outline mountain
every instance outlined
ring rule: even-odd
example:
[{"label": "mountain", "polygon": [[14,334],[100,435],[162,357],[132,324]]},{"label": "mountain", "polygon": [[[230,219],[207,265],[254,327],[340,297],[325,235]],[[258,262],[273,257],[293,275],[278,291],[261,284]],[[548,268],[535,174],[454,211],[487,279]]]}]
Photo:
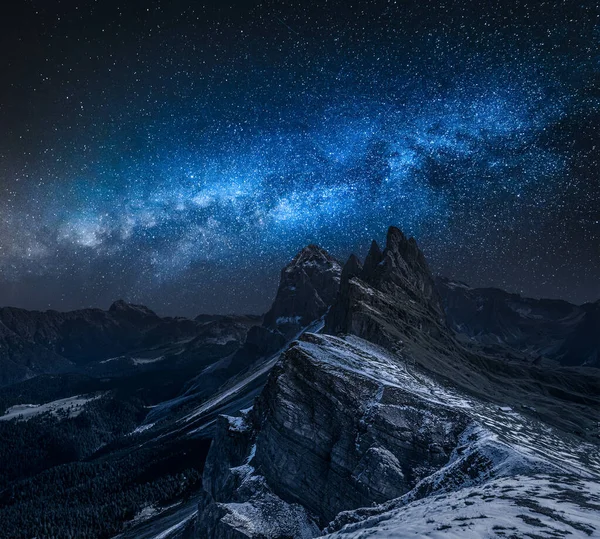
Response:
[{"label": "mountain", "polygon": [[549,360],[567,366],[587,366],[600,367],[600,302],[586,304],[579,306],[560,300],[526,298],[494,288],[472,288],[464,283],[438,278],[435,285],[441,297],[449,325],[463,340],[478,344],[486,351],[493,353],[516,353],[537,362]]},{"label": "mountain", "polygon": [[[203,432],[210,433],[218,412],[237,411],[249,406],[266,381],[269,372],[284,348],[296,337],[309,328],[316,329],[337,293],[339,286],[341,266],[328,252],[313,244],[303,249],[283,268],[277,292],[271,308],[264,316],[262,324],[253,325],[247,333],[243,345],[234,353],[204,369],[199,375],[188,382],[185,393],[158,406],[149,413],[147,421],[152,422],[177,413],[188,419],[193,418],[194,424],[208,424]],[[219,403],[215,406],[206,404],[206,401]]]},{"label": "mountain", "polygon": [[[383,251],[374,242],[363,264],[353,255],[342,270],[339,292],[326,318],[323,334],[305,333],[281,355],[253,407],[234,417],[220,416],[203,475],[203,494],[194,523],[188,522],[187,533],[201,538],[305,538],[325,535],[357,537],[402,537],[408,527],[418,535],[474,537],[529,534],[538,538],[563,534],[587,536],[600,532],[600,520],[594,512],[600,499],[600,458],[597,413],[600,408],[600,386],[597,371],[535,366],[519,357],[500,358],[463,347],[446,323],[442,300],[419,247],[395,228],[390,228]],[[555,504],[562,499],[560,512]]]},{"label": "mountain", "polygon": [[0,404],[7,412],[0,420],[0,537],[75,537],[255,539],[306,539],[314,537],[382,538],[411,536],[460,537],[588,537],[600,534],[600,432],[597,421],[600,408],[600,370],[594,367],[598,305],[573,306],[565,302],[525,299],[499,291],[476,291],[461,283],[434,278],[417,243],[392,226],[383,249],[374,241],[364,261],[352,255],[343,267],[323,249],[309,244],[284,267],[274,302],[264,317],[201,315],[195,319],[161,318],[147,308],[117,301],[108,311],[88,310],[71,313],[37,313],[8,309],[1,318],[6,357],[20,358],[21,364],[46,365],[49,372],[0,388]]}]

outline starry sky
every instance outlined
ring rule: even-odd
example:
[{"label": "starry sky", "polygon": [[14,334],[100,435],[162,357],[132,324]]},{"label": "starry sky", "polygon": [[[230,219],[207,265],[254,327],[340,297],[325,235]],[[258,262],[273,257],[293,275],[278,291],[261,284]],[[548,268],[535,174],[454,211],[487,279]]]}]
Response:
[{"label": "starry sky", "polygon": [[163,314],[193,315],[202,312],[265,312],[273,298],[281,267],[304,245],[316,242],[344,261],[352,251],[364,256],[372,237],[382,241],[391,223],[417,238],[434,271],[479,286],[496,286],[531,296],[558,297],[580,303],[600,298],[600,8],[594,1],[523,1],[474,2],[374,0],[196,2],[175,0],[8,0],[0,24],[0,305],[63,310],[88,306],[107,307],[116,297],[146,304]]}]

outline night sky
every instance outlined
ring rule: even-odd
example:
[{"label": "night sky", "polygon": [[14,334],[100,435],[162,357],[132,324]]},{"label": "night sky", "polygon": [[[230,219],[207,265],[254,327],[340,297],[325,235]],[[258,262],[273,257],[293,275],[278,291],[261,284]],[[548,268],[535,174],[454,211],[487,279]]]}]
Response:
[{"label": "night sky", "polygon": [[281,267],[304,245],[316,242],[343,260],[353,251],[363,257],[372,238],[382,240],[391,223],[417,238],[434,271],[476,285],[495,286],[533,296],[560,297],[579,303],[600,298],[600,9],[595,2],[344,1],[240,2],[12,0],[3,4],[0,35],[0,305],[63,310],[87,306],[107,307],[117,297],[148,305],[160,313],[190,315],[205,312],[265,312],[273,298]]}]

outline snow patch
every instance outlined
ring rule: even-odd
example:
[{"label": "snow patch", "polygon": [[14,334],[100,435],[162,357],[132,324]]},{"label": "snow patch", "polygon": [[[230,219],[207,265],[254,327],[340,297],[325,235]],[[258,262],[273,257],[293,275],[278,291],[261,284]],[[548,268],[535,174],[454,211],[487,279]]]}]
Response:
[{"label": "snow patch", "polygon": [[142,365],[149,364],[161,361],[165,359],[165,358],[164,354],[163,356],[159,356],[155,358],[138,358],[132,357],[131,359],[135,366],[136,365]]},{"label": "snow patch", "polygon": [[298,316],[293,316],[295,317],[279,317],[275,320],[277,325],[290,324],[299,324],[302,317]]},{"label": "snow patch", "polygon": [[600,483],[576,478],[564,479],[549,475],[517,476],[492,480],[481,486],[466,488],[459,491],[421,499],[394,510],[349,525],[325,537],[333,538],[356,539],[367,537],[374,539],[389,539],[401,537],[415,537],[476,539],[484,537],[522,537],[553,538],[557,537],[586,538],[600,534],[600,519],[598,512],[600,501]]},{"label": "snow patch", "polygon": [[10,407],[3,416],[0,416],[0,421],[8,421],[13,419],[26,421],[36,416],[46,413],[50,413],[57,417],[61,416],[60,412],[64,411],[69,418],[75,417],[81,413],[86,404],[103,396],[105,393],[93,395],[79,395],[53,401],[43,404],[21,404]]},{"label": "snow patch", "polygon": [[140,425],[130,433],[130,435],[139,434],[144,432],[152,428],[155,424],[156,423],[150,423],[148,424]]}]

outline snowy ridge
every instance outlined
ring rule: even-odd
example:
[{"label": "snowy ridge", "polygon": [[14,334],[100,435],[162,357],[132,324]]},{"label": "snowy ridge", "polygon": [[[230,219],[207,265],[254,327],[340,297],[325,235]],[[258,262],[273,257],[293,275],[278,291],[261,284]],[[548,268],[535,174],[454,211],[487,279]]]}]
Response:
[{"label": "snowy ridge", "polygon": [[394,386],[419,396],[423,400],[436,405],[460,409],[466,412],[473,420],[488,432],[484,438],[489,443],[510,447],[512,452],[527,460],[545,462],[559,470],[587,477],[600,479],[600,451],[597,445],[582,442],[575,437],[571,438],[547,425],[509,407],[502,407],[468,396],[453,388],[443,386],[403,359],[374,344],[354,336],[336,337],[325,335],[306,334],[298,345],[323,368],[345,370],[371,379],[385,386]]},{"label": "snowy ridge", "polygon": [[[247,537],[293,537],[297,539],[320,536],[357,538],[438,537],[588,537],[600,534],[600,520],[596,514],[600,507],[600,457],[597,446],[570,437],[523,412],[481,400],[435,380],[403,357],[355,336],[334,337],[327,335],[306,333],[291,346],[290,352],[310,374],[320,372],[340,381],[340,387],[365,384],[368,379],[372,397],[364,403],[364,422],[381,407],[401,409],[414,407],[420,401],[425,425],[436,422],[435,410],[448,409],[466,416],[467,423],[446,463],[436,470],[430,470],[405,494],[378,505],[340,512],[322,531],[315,530],[315,521],[298,505],[283,501],[253,462],[258,457],[256,441],[249,445],[245,459],[228,471],[240,490],[230,502],[216,504],[225,513],[220,523]],[[228,432],[235,436],[242,435],[253,441],[256,435],[245,413],[242,418],[223,418]],[[373,446],[366,452],[388,472],[399,464],[395,456],[383,446]],[[361,468],[356,468],[356,478],[361,481]],[[280,361],[289,361],[285,354]]]},{"label": "snowy ridge", "polygon": [[[403,536],[454,537],[524,537],[535,532],[531,537],[589,537],[600,533],[600,520],[595,511],[600,510],[600,455],[597,446],[570,439],[546,425],[511,409],[483,402],[441,385],[392,354],[370,343],[353,336],[342,338],[306,335],[308,342],[298,344],[324,369],[340,369],[373,379],[383,386],[394,385],[437,405],[463,409],[474,421],[463,434],[447,465],[423,480],[405,495],[380,506],[341,513],[329,527],[330,537],[375,537],[387,538]],[[472,503],[472,498],[484,498],[485,505]]]}]

